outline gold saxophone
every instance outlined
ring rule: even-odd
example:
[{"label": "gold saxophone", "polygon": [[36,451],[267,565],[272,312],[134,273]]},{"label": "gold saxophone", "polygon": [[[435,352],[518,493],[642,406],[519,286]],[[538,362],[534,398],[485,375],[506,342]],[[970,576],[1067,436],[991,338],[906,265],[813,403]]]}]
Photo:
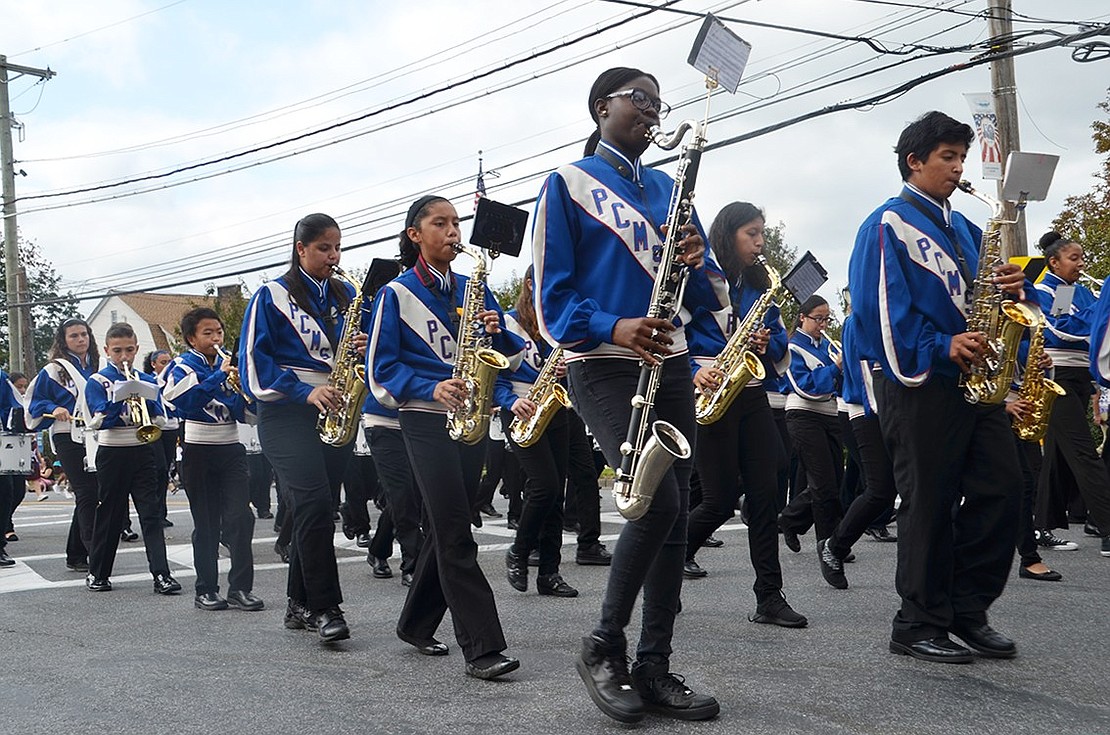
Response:
[{"label": "gold saxophone", "polygon": [[467,394],[461,407],[447,413],[447,428],[452,439],[470,445],[479,443],[487,435],[491,414],[492,394],[497,373],[510,365],[507,358],[489,346],[491,341],[477,317],[485,308],[485,283],[488,270],[484,253],[479,249],[456,243],[454,249],[475,259],[475,266],[465,290],[459,323],[456,358],[451,378],[461,380],[466,384]]},{"label": "gold saxophone", "polygon": [[560,408],[570,408],[571,404],[567,390],[557,381],[556,372],[563,355],[563,348],[555,348],[548,357],[537,379],[528,392],[527,398],[536,404],[537,408],[531,419],[523,420],[515,416],[510,425],[510,436],[514,443],[521,447],[529,447],[537,442],[554,416]]},{"label": "gold saxophone", "polygon": [[725,376],[715,390],[699,392],[695,401],[695,417],[698,424],[705,425],[712,424],[722,418],[740,392],[752,379],[763,380],[765,376],[765,369],[761,360],[749,347],[753,336],[763,325],[767,312],[774,303],[781,284],[781,277],[762,255],[758,255],[755,261],[764,267],[770,281],[770,287],[758,298],[714,361],[713,367]]},{"label": "gold saxophone", "polygon": [[1041,359],[1044,352],[1044,330],[1046,326],[1046,318],[1040,314],[1032,330],[1023,381],[1018,393],[1020,399],[1027,401],[1032,405],[1032,410],[1023,418],[1013,422],[1013,430],[1022,440],[1030,442],[1039,442],[1045,438],[1052,409],[1056,398],[1065,394],[1065,390],[1055,382],[1045,377],[1040,365]]},{"label": "gold saxophone", "polygon": [[[130,394],[125,400],[129,422],[136,426],[136,438],[142,443],[153,443],[160,439],[162,432],[161,428],[152,423],[144,397]],[[124,378],[128,381],[137,380],[128,362],[122,362]]]},{"label": "gold saxophone", "polygon": [[1024,330],[1037,322],[1037,313],[1025,303],[1003,299],[1002,290],[994,283],[994,268],[1001,263],[1001,229],[1004,224],[1012,224],[1002,219],[1002,206],[1000,202],[978,192],[964,179],[957,187],[992,207],[992,214],[983,233],[979,254],[978,269],[973,286],[971,311],[967,318],[967,331],[972,332],[983,332],[987,338],[985,354],[971,366],[970,372],[961,376],[960,383],[964,390],[965,398],[969,403],[999,404],[1006,398],[1013,380],[1018,350]]},{"label": "gold saxophone", "polygon": [[337,391],[339,398],[339,408],[328,409],[320,413],[317,423],[317,430],[322,441],[333,446],[345,446],[355,438],[367,392],[364,361],[353,343],[361,327],[362,291],[361,284],[356,282],[338,266],[332,266],[332,274],[353,286],[355,291],[345,313],[343,330],[334,352],[334,365],[327,384]]}]

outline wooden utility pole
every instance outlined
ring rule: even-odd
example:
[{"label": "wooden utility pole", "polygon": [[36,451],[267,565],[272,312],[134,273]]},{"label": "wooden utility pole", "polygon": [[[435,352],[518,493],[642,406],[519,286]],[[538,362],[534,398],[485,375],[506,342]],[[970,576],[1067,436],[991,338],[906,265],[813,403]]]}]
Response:
[{"label": "wooden utility pole", "polygon": [[13,118],[10,108],[9,87],[9,71],[18,76],[26,75],[48,80],[56,74],[49,69],[38,69],[8,63],[6,56],[0,54],[0,176],[2,180],[3,212],[3,229],[6,297],[8,314],[9,368],[33,374],[33,349],[24,336],[30,332],[30,309],[14,306],[21,301],[19,283],[20,269],[15,200],[15,165],[11,133]]},{"label": "wooden utility pole", "polygon": [[[1019,125],[1017,107],[1017,92],[1013,56],[990,62],[993,99],[998,120],[999,138],[1003,167],[1010,152],[1020,150]],[[990,38],[1003,40],[994,44],[992,50],[996,52],[1009,51],[1012,47],[1012,0],[988,0],[988,20]],[[1025,221],[1023,216],[1015,225],[1002,228],[1003,258],[1028,255],[1028,248]],[[1010,202],[1004,202],[1004,218],[1011,221],[1017,219],[1015,207]],[[997,182],[998,199],[1002,200],[1002,180]]]}]

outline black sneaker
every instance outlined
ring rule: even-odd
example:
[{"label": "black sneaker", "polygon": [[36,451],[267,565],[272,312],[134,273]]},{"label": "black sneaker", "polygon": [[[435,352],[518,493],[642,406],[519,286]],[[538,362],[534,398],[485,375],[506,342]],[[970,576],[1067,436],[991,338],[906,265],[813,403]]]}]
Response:
[{"label": "black sneaker", "polygon": [[755,613],[749,617],[749,622],[778,625],[782,627],[795,628],[807,627],[808,619],[793,610],[780,591],[773,596],[758,603]]},{"label": "black sneaker", "polygon": [[68,570],[74,572],[87,573],[89,570],[89,566],[87,562],[81,561],[74,562],[67,562],[66,566]]},{"label": "black sneaker", "polygon": [[553,596],[565,598],[570,598],[577,597],[579,593],[578,590],[569,585],[557,572],[549,575],[541,575],[537,577],[537,589],[540,596]]},{"label": "black sneaker", "polygon": [[478,508],[478,511],[488,517],[493,518],[499,518],[503,517],[503,514],[496,510],[492,503],[487,503]]},{"label": "black sneaker", "polygon": [[288,545],[282,545],[280,541],[276,541],[274,547],[274,552],[278,555],[281,562],[288,564],[289,560]]},{"label": "black sneaker", "polygon": [[708,536],[702,545],[705,548],[719,548],[723,546],[724,542],[712,536]]},{"label": "black sneaker", "polygon": [[287,609],[285,613],[283,623],[285,628],[299,630],[303,629],[312,630],[316,630],[316,623],[315,619],[305,607],[302,603],[289,598],[287,604]]},{"label": "black sneaker", "polygon": [[586,548],[579,548],[576,554],[576,563],[579,565],[602,566],[611,566],[612,556],[603,544],[596,543]]},{"label": "black sneaker", "polygon": [[1042,548],[1053,550],[1063,551],[1078,550],[1078,544],[1074,542],[1057,537],[1048,529],[1036,529],[1034,535],[1036,544]]},{"label": "black sneaker", "polygon": [[784,542],[788,549],[794,553],[799,553],[801,549],[801,544],[797,532],[796,532],[784,525],[781,514],[778,518],[778,527]]},{"label": "black sneaker", "polygon": [[528,565],[525,559],[523,559],[510,548],[506,552],[506,572],[507,580],[514,589],[521,592],[527,591],[528,587]]},{"label": "black sneaker", "polygon": [[167,573],[159,573],[154,576],[153,585],[153,589],[157,594],[166,595],[176,594],[182,590],[180,583]]},{"label": "black sneaker", "polygon": [[257,515],[258,519],[264,519],[262,520],[270,519],[274,519],[273,513],[269,509],[257,510]]},{"label": "black sneaker", "polygon": [[[9,567],[15,565],[15,560],[8,555],[5,549],[0,548],[0,567]],[[78,571],[71,566],[70,569],[74,571]],[[87,571],[87,564],[84,570]]]},{"label": "black sneaker", "polygon": [[883,542],[897,542],[897,535],[890,533],[889,529],[885,525],[879,527],[866,529],[865,533],[876,541]]},{"label": "black sneaker", "polygon": [[1110,535],[1102,537],[1101,541],[1101,545],[1100,554],[1105,557],[1110,557]]},{"label": "black sneaker", "polygon": [[126,528],[121,531],[120,537],[122,541],[129,542],[133,542],[139,539],[138,534],[134,532],[131,528]]},{"label": "black sneaker", "polygon": [[847,589],[849,585],[844,572],[843,562],[835,556],[829,548],[827,539],[818,540],[817,549],[821,572],[826,582],[831,586],[837,589]]},{"label": "black sneaker", "polygon": [[609,717],[624,723],[635,723],[644,719],[645,711],[643,701],[633,685],[628,670],[628,660],[622,647],[610,644],[596,636],[583,637],[581,654],[576,661],[576,668],[587,688],[588,694],[598,708]]},{"label": "black sneaker", "polygon": [[332,642],[349,639],[350,633],[342,611],[339,606],[314,612],[315,623],[319,637],[325,642]]},{"label": "black sneaker", "polygon": [[1084,525],[1083,531],[1085,535],[1096,537],[1101,537],[1103,534],[1099,528],[1089,521],[1086,521]]},{"label": "black sneaker", "polygon": [[102,591],[111,591],[112,587],[111,583],[107,578],[101,579],[96,578],[91,574],[86,576],[85,584],[87,589],[91,591],[101,592]]},{"label": "black sneaker", "polygon": [[708,572],[699,565],[693,558],[684,562],[683,574],[686,579],[693,579],[708,577]]},{"label": "black sneaker", "polygon": [[638,661],[632,667],[631,680],[646,709],[657,713],[684,720],[705,720],[717,716],[720,710],[719,703],[711,696],[696,693],[685,685],[683,677],[669,672],[666,664]]}]

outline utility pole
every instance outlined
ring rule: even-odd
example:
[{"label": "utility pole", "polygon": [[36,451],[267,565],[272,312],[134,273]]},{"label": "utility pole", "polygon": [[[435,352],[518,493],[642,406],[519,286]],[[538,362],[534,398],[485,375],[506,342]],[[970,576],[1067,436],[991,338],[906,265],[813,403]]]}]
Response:
[{"label": "utility pole", "polygon": [[47,80],[56,75],[54,71],[9,64],[6,56],[0,54],[0,169],[3,199],[5,279],[6,297],[8,306],[9,368],[33,373],[31,344],[24,339],[30,325],[29,310],[24,313],[24,308],[12,305],[20,302],[19,274],[20,270],[15,200],[15,167],[11,131],[13,119],[10,108],[9,87],[9,71],[19,76],[26,75]]},{"label": "utility pole", "polygon": [[[992,93],[998,118],[999,138],[1003,168],[1010,152],[1020,150],[1020,143],[1016,93],[1016,83],[1013,56],[990,62]],[[1002,42],[993,44],[992,51],[1003,52],[1012,49],[1012,0],[988,0],[989,37],[1006,39]],[[1002,240],[1003,258],[1028,255],[1028,248],[1025,221],[1023,216],[1016,224],[1002,229]],[[1004,219],[1012,221],[1018,218],[1013,203],[1003,202]],[[998,199],[1002,201],[1002,180],[997,182]]]}]

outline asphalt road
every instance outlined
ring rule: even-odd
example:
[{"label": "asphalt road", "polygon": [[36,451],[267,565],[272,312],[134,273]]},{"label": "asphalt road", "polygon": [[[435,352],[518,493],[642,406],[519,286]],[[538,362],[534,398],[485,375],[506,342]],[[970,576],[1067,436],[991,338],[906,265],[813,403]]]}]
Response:
[{"label": "asphalt road", "polygon": [[[392,633],[405,591],[398,579],[373,580],[361,551],[340,535],[341,577],[352,640],[326,647],[312,634],[282,628],[285,570],[272,551],[274,535],[267,520],[256,523],[256,593],[268,602],[265,612],[203,612],[193,608],[189,515],[183,499],[170,499],[169,558],[187,593],[170,598],[153,595],[141,543],[122,545],[110,594],[86,592],[81,575],[66,571],[62,552],[72,503],[59,497],[37,504],[30,497],[15,516],[20,540],[7,548],[21,563],[0,573],[0,733],[195,733],[205,732],[318,733],[595,733],[630,729],[605,718],[590,702],[572,666],[580,640],[596,618],[608,569],[574,565],[572,537],[566,536],[564,577],[582,592],[576,600],[513,592],[504,578],[503,551],[510,536],[503,519],[488,521],[478,535],[482,564],[495,590],[510,653],[522,660],[522,669],[500,682],[468,679],[448,621],[439,633],[452,649],[450,656],[426,659]],[[893,590],[894,545],[861,540],[856,549],[860,561],[848,567],[850,590],[833,590],[821,580],[810,535],[797,556],[782,548],[787,597],[810,621],[809,629],[789,630],[747,622],[754,605],[744,526],[736,522],[718,532],[726,546],[699,552],[698,560],[711,576],[685,584],[671,667],[694,687],[714,694],[722,702],[719,719],[687,724],[650,715],[638,728],[646,732],[881,734],[1110,733],[1110,628],[1107,612],[1110,560],[1098,556],[1097,539],[1065,532],[1082,545],[1078,552],[1047,552],[1047,561],[1065,575],[1059,584],[1013,579],[991,613],[994,626],[1017,639],[1021,655],[1012,661],[979,660],[966,667],[925,663],[887,653],[889,625],[897,600]],[[607,512],[603,534],[619,533],[619,516]]]}]

